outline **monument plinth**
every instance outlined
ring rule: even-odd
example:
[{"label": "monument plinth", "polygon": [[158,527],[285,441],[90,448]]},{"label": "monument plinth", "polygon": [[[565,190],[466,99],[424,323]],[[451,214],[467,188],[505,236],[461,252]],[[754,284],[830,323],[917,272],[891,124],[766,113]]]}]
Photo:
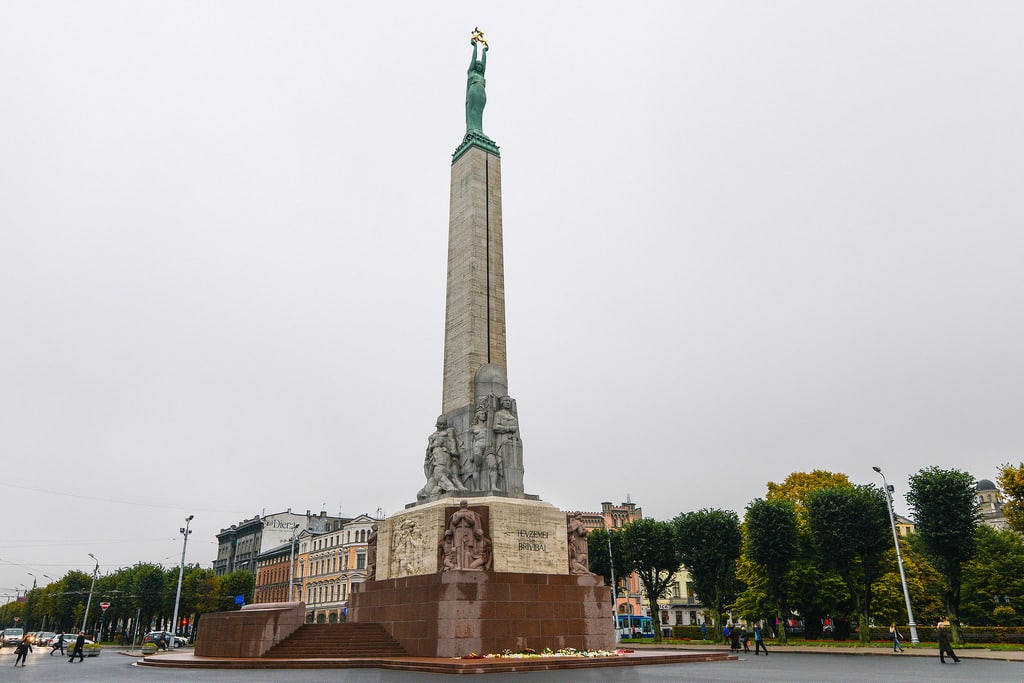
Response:
[{"label": "monument plinth", "polygon": [[366,581],[353,589],[348,613],[352,622],[378,622],[413,656],[451,657],[532,648],[610,649],[614,644],[610,589],[587,568],[586,528],[553,505],[524,492],[523,448],[516,402],[508,393],[506,352],[500,156],[497,145],[482,132],[487,44],[476,30],[467,81],[465,137],[453,155],[451,174],[442,410],[428,439],[422,466],[426,482],[406,509],[381,522],[371,534]]}]

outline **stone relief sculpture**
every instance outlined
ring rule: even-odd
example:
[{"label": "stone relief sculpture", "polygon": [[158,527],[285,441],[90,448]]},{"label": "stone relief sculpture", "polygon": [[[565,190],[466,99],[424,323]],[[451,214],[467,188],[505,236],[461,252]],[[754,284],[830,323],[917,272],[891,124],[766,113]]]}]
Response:
[{"label": "stone relief sculpture", "polygon": [[589,531],[583,523],[581,515],[577,514],[568,520],[567,527],[569,570],[570,574],[593,574],[589,569],[589,558],[588,539]]},{"label": "stone relief sculpture", "polygon": [[449,525],[440,544],[442,559],[441,571],[461,570],[466,571],[480,571],[489,570],[492,565],[491,540],[486,535],[480,515],[468,507],[468,501],[462,500],[459,508],[451,517]]},{"label": "stone relief sculpture", "polygon": [[455,554],[455,546],[453,541],[454,533],[450,530],[445,530],[443,540],[438,544],[441,552],[441,572],[451,571],[457,569]]},{"label": "stone relief sculpture", "polygon": [[415,521],[407,518],[399,522],[394,532],[391,557],[397,571],[392,575],[403,576],[413,575],[421,573],[420,545],[419,534]]},{"label": "stone relief sculpture", "polygon": [[422,498],[440,493],[465,490],[460,471],[458,443],[454,429],[448,426],[447,419],[444,415],[438,417],[435,432],[429,437],[424,463],[424,473],[427,478],[427,482],[417,495]]},{"label": "stone relief sculpture", "polygon": [[371,527],[367,539],[367,560],[366,580],[371,581],[375,580],[376,574],[377,550],[378,532],[378,524],[374,523]]},{"label": "stone relief sculpture", "polygon": [[476,539],[476,548],[469,569],[474,570],[488,571],[492,569],[492,543],[482,530],[475,531]]}]

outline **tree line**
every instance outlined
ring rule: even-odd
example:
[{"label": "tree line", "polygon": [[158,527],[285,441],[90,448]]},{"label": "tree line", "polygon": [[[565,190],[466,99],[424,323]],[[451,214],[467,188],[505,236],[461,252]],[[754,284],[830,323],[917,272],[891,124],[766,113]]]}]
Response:
[{"label": "tree line", "polygon": [[[659,599],[670,595],[674,573],[686,567],[714,639],[721,642],[726,617],[771,623],[780,641],[786,641],[788,618],[801,617],[807,638],[821,637],[824,618],[830,618],[835,638],[846,639],[855,629],[863,643],[870,640],[870,624],[908,623],[886,492],[876,485],[854,485],[846,474],[817,470],[792,473],[782,483],[769,482],[766,496],[750,502],[742,519],[732,510],[706,509],[680,514],[670,521],[640,519],[620,528],[591,531],[590,570],[607,578],[636,572],[645,592],[657,642],[661,640]],[[1024,467],[1003,466],[999,480],[1008,497],[1007,516],[1017,531],[995,529],[980,522],[974,476],[956,469],[925,468],[910,477],[907,498],[917,533],[898,536],[915,621],[922,625],[948,619],[955,642],[962,642],[961,624],[1015,626],[1024,623],[1024,507]]]},{"label": "tree line", "polygon": [[[255,578],[251,572],[243,570],[218,577],[212,569],[203,569],[196,565],[184,567],[178,613],[180,622],[176,630],[172,624],[179,572],[179,567],[165,568],[157,564],[139,563],[96,578],[94,588],[92,575],[79,571],[73,571],[45,586],[29,590],[23,600],[0,606],[0,625],[13,626],[15,617],[19,618],[18,625],[29,631],[49,631],[60,632],[77,631],[85,622],[87,631],[98,637],[119,633],[138,622],[140,635],[151,629],[175,631],[183,631],[182,625],[191,625],[189,632],[194,631],[202,613],[240,609],[235,596],[243,596],[245,604],[252,603]],[[110,603],[105,613],[101,608],[102,602]],[[92,586],[92,601],[88,597]]]}]

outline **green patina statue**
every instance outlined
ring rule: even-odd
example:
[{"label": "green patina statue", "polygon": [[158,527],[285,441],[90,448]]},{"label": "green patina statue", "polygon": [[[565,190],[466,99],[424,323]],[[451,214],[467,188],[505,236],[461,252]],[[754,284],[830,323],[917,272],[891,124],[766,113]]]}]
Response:
[{"label": "green patina statue", "polygon": [[[482,115],[486,103],[485,78],[488,45],[480,28],[475,28],[472,34],[471,41],[473,52],[467,75],[466,105],[466,135],[453,154],[453,164],[467,151],[474,146],[496,156],[499,155],[499,147],[482,131]],[[478,44],[483,46],[482,58],[478,60]]]},{"label": "green patina statue", "polygon": [[[484,107],[486,103],[485,74],[488,46],[483,37],[483,33],[477,29],[473,34],[471,41],[473,52],[468,72],[466,99],[466,121],[467,133],[474,131],[482,133],[482,116]],[[478,60],[478,42],[483,43],[483,52],[482,59]]]}]

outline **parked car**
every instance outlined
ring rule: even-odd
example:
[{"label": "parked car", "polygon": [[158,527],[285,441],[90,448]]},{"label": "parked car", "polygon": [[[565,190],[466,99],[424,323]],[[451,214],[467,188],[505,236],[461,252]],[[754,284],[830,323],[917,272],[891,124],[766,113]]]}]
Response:
[{"label": "parked car", "polygon": [[24,630],[21,628],[8,628],[3,631],[2,635],[0,635],[0,647],[14,646],[24,635]]},{"label": "parked car", "polygon": [[143,639],[142,644],[150,642],[156,643],[159,649],[167,649],[171,644],[173,637],[174,647],[183,647],[187,645],[187,639],[170,633],[166,631],[154,631],[146,634]]}]

